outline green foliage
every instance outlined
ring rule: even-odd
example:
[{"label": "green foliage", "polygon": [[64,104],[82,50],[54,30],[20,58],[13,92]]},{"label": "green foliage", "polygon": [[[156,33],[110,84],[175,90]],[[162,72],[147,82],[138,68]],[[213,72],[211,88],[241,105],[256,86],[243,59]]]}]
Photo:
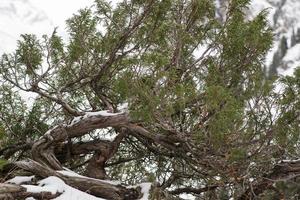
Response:
[{"label": "green foliage", "polygon": [[1,104],[0,102],[1,124],[0,128],[1,146],[3,147],[10,144],[14,144],[17,141],[25,141],[28,139],[34,139],[39,137],[45,133],[49,127],[45,124],[47,123],[42,121],[44,114],[40,108],[37,101],[30,110],[27,110],[27,106],[18,94],[12,90],[9,86],[3,85],[0,89],[2,95],[0,96]]},{"label": "green foliage", "polygon": [[69,54],[71,62],[75,62],[80,60],[80,58],[84,57],[88,50],[87,46],[90,42],[91,43],[96,30],[96,19],[92,17],[92,15],[91,11],[87,9],[82,9],[84,10],[80,10],[78,15],[73,15],[75,16],[71,19],[67,21],[71,38],[71,41],[68,47]]},{"label": "green foliage", "polygon": [[7,160],[1,159],[0,160],[0,172],[3,168],[3,167],[9,163]]},{"label": "green foliage", "polygon": [[299,133],[300,129],[299,124],[299,117],[300,103],[299,99],[300,91],[300,68],[297,68],[294,73],[294,76],[287,76],[281,80],[283,85],[284,89],[282,96],[280,100],[281,114],[279,118],[276,131],[277,135],[277,139],[280,144],[285,147],[292,147],[296,144],[299,139]]},{"label": "green foliage", "polygon": [[245,160],[247,157],[246,151],[243,149],[232,149],[232,151],[230,153],[229,158],[230,162],[239,162]]},{"label": "green foliage", "polygon": [[209,123],[209,129],[216,144],[222,145],[224,141],[224,136],[233,132],[238,128],[237,124],[241,123],[242,111],[242,106],[238,100],[234,98],[232,94],[224,88],[220,86],[211,86],[207,88],[206,95],[207,111],[213,115]]},{"label": "green foliage", "polygon": [[50,56],[51,54],[51,59],[54,65],[55,64],[59,64],[59,63],[64,56],[64,45],[61,37],[59,36],[57,36],[56,29],[55,29],[50,39],[49,39],[46,37],[45,36],[46,41],[49,41],[49,47],[48,47],[51,51]]},{"label": "green foliage", "polygon": [[0,124],[0,141],[2,141],[4,139],[5,135],[5,130],[2,124]]},{"label": "green foliage", "polygon": [[25,34],[21,36],[22,40],[19,40],[18,43],[17,53],[18,57],[20,63],[26,66],[27,70],[26,71],[27,74],[33,74],[36,69],[37,69],[39,65],[41,65],[43,53],[42,48],[39,41],[36,37],[35,35]]}]

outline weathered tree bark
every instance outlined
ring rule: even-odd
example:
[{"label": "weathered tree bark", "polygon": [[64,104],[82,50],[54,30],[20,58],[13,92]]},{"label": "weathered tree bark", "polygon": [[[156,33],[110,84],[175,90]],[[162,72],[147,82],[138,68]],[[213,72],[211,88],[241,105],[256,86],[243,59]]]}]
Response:
[{"label": "weathered tree bark", "polygon": [[21,186],[17,185],[0,183],[0,200],[17,200],[15,199],[21,200],[25,199],[29,197],[32,197],[38,200],[48,200],[53,199],[59,196],[60,194],[61,193],[53,194],[49,192],[43,192],[37,193],[27,192],[25,188]]},{"label": "weathered tree bark", "polygon": [[36,161],[50,167],[51,168],[57,170],[61,170],[62,166],[55,156],[54,150],[56,146],[70,138],[82,136],[90,131],[97,129],[111,127],[120,127],[128,122],[128,116],[124,113],[119,113],[121,114],[116,114],[108,116],[97,115],[87,116],[83,116],[79,117],[78,122],[72,123],[68,125],[63,125],[57,126],[50,130],[43,136],[33,144],[32,149],[32,158]]},{"label": "weathered tree bark", "polygon": [[121,131],[112,142],[109,142],[104,145],[99,146],[99,147],[95,152],[95,153],[88,163],[85,174],[89,177],[91,177],[101,179],[105,179],[107,178],[105,168],[107,160],[108,160],[116,153],[119,146],[122,140],[126,135],[126,134],[121,128]]},{"label": "weathered tree bark", "polygon": [[119,185],[115,185],[108,182],[95,179],[91,178],[80,177],[68,176],[62,174],[48,167],[42,165],[32,160],[28,160],[15,162],[14,164],[18,167],[41,177],[44,178],[51,176],[55,176],[60,178],[64,181],[69,185],[82,191],[87,192],[92,195],[103,198],[107,199],[116,200],[132,200],[140,198],[142,196],[141,192],[141,188],[138,187],[134,188],[127,188],[123,186]]},{"label": "weathered tree bark", "polygon": [[[129,118],[124,112],[119,114],[107,114],[109,115],[94,114],[78,117],[71,123],[67,125],[65,124],[57,126],[50,130],[34,143],[31,150],[33,160],[19,161],[14,163],[16,166],[30,172],[43,178],[54,176],[61,178],[67,184],[80,190],[101,198],[117,200],[131,200],[140,198],[142,195],[140,187],[132,188],[127,188],[123,186],[114,184],[96,179],[106,179],[105,167],[107,160],[113,156],[117,150],[122,140],[128,133],[126,129],[131,126],[125,126],[131,123],[130,122]],[[93,178],[75,177],[66,176],[56,171],[57,170],[63,170],[62,166],[55,154],[60,151],[60,155],[62,155],[61,150],[69,148],[67,142],[70,138],[79,137],[93,130],[108,127],[114,127],[119,133],[113,141],[101,141],[101,140],[75,144],[71,147],[74,154],[86,154],[92,152],[94,153],[86,168],[86,175]],[[145,132],[143,134],[149,134],[151,133]],[[147,137],[154,137],[152,135]]]},{"label": "weathered tree bark", "polygon": [[[44,178],[51,176],[55,176],[62,179],[67,184],[82,191],[87,192],[95,196],[107,199],[118,200],[131,200],[140,198],[142,195],[140,187],[132,188],[128,188],[105,181],[97,180],[106,178],[105,167],[107,160],[113,156],[117,150],[122,140],[127,134],[122,127],[129,123],[129,118],[125,113],[100,115],[102,114],[94,114],[78,117],[71,123],[57,126],[47,132],[38,140],[34,142],[31,151],[33,160],[18,161],[13,164],[17,167],[30,172],[35,175]],[[62,174],[56,171],[64,169],[55,154],[57,153],[61,156],[60,161],[65,156],[62,152],[68,149],[68,143],[65,141],[70,141],[71,138],[82,136],[93,130],[108,127],[114,127],[119,133],[113,141],[100,141],[102,140],[91,141],[84,143],[78,143],[71,147],[71,152],[78,155],[81,154],[94,153],[86,168],[86,175],[93,178],[68,176]],[[8,193],[0,193],[0,195],[16,197],[12,192]],[[19,192],[21,187],[17,187]],[[66,155],[70,152],[66,151]]]},{"label": "weathered tree bark", "polygon": [[89,159],[85,172],[85,175],[89,177],[101,179],[106,179],[108,178],[105,171],[105,167],[107,166],[107,161],[114,155],[118,148],[122,140],[126,136],[125,132],[121,131],[116,137],[113,141],[103,140],[98,139],[90,141],[85,142],[71,143],[66,143],[62,144],[56,148],[54,152],[56,157],[61,163],[65,163],[71,157],[73,158],[74,156],[79,155],[93,153],[92,159]]},{"label": "weathered tree bark", "polygon": [[107,150],[106,152],[99,150],[95,152],[91,159],[90,159],[86,168],[85,175],[89,177],[101,179],[106,179],[108,178],[106,174],[105,167],[105,163],[107,159]]},{"label": "weathered tree bark", "polygon": [[88,160],[88,163],[85,172],[84,176],[85,175],[92,178],[103,179],[107,179],[106,173],[105,170],[106,162],[110,157],[110,155],[113,150],[113,142],[105,140],[94,140],[85,142],[80,142],[73,144],[63,144],[55,149],[55,155],[61,163],[65,163],[68,159],[73,158],[78,155],[84,155],[88,154],[93,153],[93,157]]}]

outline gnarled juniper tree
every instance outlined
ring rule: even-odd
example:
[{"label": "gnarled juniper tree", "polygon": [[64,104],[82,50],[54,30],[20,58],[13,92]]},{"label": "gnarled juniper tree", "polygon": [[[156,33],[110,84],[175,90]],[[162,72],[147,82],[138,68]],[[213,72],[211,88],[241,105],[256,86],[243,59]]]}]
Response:
[{"label": "gnarled juniper tree", "polygon": [[[88,181],[84,178],[66,177],[56,171],[66,167],[89,177],[100,179],[117,179],[128,185],[147,181],[153,183],[151,199],[170,199],[186,193],[206,199],[227,199],[231,197],[245,199],[281,194],[284,189],[280,180],[289,181],[300,174],[299,162],[278,162],[299,156],[297,146],[299,142],[299,77],[287,77],[281,85],[283,96],[273,92],[273,86],[264,78],[263,69],[264,57],[272,42],[272,33],[267,24],[264,11],[253,19],[247,20],[244,13],[250,0],[228,0],[225,17],[221,22],[217,17],[213,0],[125,0],[114,6],[103,0],[96,0],[93,7],[81,10],[67,21],[70,40],[65,41],[54,31],[52,35],[39,38],[33,35],[21,35],[16,52],[2,55],[0,70],[1,92],[0,117],[1,157],[11,164],[3,165],[3,174],[13,166],[18,170],[3,177],[3,181],[23,171],[28,171],[38,177],[57,176],[70,185],[99,197],[110,199],[139,199],[142,194],[138,188],[111,185],[106,182]],[[19,90],[37,95],[29,107],[18,94]]]}]

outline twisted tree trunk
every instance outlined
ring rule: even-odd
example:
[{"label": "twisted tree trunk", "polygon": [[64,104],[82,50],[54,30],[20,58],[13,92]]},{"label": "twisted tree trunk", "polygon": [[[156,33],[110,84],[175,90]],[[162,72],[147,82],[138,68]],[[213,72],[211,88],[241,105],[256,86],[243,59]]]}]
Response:
[{"label": "twisted tree trunk", "polygon": [[[15,162],[14,165],[18,168],[22,169],[40,177],[45,178],[52,176],[60,178],[68,185],[97,197],[114,200],[134,200],[142,197],[141,188],[139,187],[135,187],[127,188],[123,186],[113,184],[107,181],[102,181],[99,179],[106,179],[107,177],[105,170],[106,161],[113,156],[126,133],[119,128],[129,123],[129,117],[124,113],[99,113],[92,113],[77,117],[69,124],[59,125],[48,131],[32,145],[32,161],[31,159]],[[58,160],[63,160],[64,154],[68,154],[67,150],[67,141],[71,138],[82,136],[93,130],[108,127],[114,127],[121,131],[113,141],[104,141],[98,140],[75,144],[72,148],[72,153],[77,154],[85,154],[93,152],[94,153],[87,166],[85,174],[89,177],[77,176],[66,176],[56,170],[63,170],[62,163]],[[6,187],[14,189],[25,195],[26,194],[26,190],[20,186],[9,185]],[[17,192],[9,190],[5,193],[0,191],[0,195],[15,197]],[[47,198],[53,198],[60,194],[52,195],[46,193]],[[57,160],[56,153],[59,153],[60,157]],[[34,195],[28,194],[30,196]]]},{"label": "twisted tree trunk", "polygon": [[50,176],[54,176],[59,178],[63,180],[66,184],[71,186],[82,191],[87,192],[92,195],[103,198],[111,200],[132,200],[140,198],[142,196],[141,192],[141,188],[138,187],[134,188],[127,188],[123,186],[113,184],[109,182],[96,179],[92,178],[84,177],[68,176],[40,164],[35,161],[29,159],[24,161],[19,161],[14,163],[17,167],[30,172],[40,177],[45,178]]}]

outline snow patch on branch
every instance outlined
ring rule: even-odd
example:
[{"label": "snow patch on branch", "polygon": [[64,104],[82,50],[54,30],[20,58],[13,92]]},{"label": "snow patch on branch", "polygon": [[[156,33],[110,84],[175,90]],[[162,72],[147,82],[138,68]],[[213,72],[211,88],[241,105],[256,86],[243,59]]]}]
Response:
[{"label": "snow patch on branch", "polygon": [[35,193],[46,192],[50,192],[51,194],[62,193],[64,192],[65,184],[61,179],[51,176],[53,177],[49,177],[38,182],[39,183],[38,186],[32,185],[20,185],[28,190],[26,191],[28,192]]},{"label": "snow patch on branch", "polygon": [[117,108],[120,112],[128,112],[129,106],[129,105],[126,101],[126,103],[119,104]]},{"label": "snow patch on branch", "polygon": [[78,174],[75,172],[65,168],[65,170],[61,170],[57,171],[59,173],[65,176],[72,177],[74,177],[87,178],[83,176]]},{"label": "snow patch on branch", "polygon": [[57,177],[51,176],[49,177],[44,179],[40,181],[38,186],[30,185],[20,185],[28,190],[26,191],[29,192],[34,193],[47,192],[51,192],[52,194],[61,193],[58,197],[53,200],[103,200],[105,200],[104,199],[93,196],[76,189],[70,186],[65,184],[63,180],[62,180]]},{"label": "snow patch on branch", "polygon": [[113,185],[121,185],[121,182],[120,181],[112,180],[106,180],[96,179],[80,175],[81,174],[78,174],[75,172],[65,168],[65,170],[61,170],[57,171],[59,173],[65,176],[72,177],[76,177],[88,179],[94,180],[106,183]]},{"label": "snow patch on branch", "polygon": [[300,159],[293,160],[289,160],[285,159],[287,160],[282,160],[278,163],[295,163],[300,162]]},{"label": "snow patch on branch", "polygon": [[[82,178],[95,180],[100,181],[114,185],[121,185],[121,183],[120,181],[110,180],[101,180],[88,177],[80,175],[73,171],[69,169],[65,168],[64,169],[66,170],[62,170],[56,171],[59,173],[65,176],[73,177],[77,177]],[[126,188],[132,188],[141,187],[141,192],[143,195],[143,197],[138,200],[148,200],[150,195],[150,191],[151,189],[152,183],[148,182],[145,183],[142,183],[138,185],[133,186],[129,186]]]},{"label": "snow patch on branch", "polygon": [[[120,181],[102,180],[92,178],[80,175],[73,171],[69,169],[65,168],[64,169],[66,170],[62,170],[56,171],[59,173],[65,176],[73,177],[77,177],[82,178],[95,180],[100,181],[114,185],[121,185],[121,183]],[[126,188],[132,188],[141,187],[141,192],[143,195],[143,197],[138,200],[148,200],[150,196],[150,192],[152,183],[146,182],[148,183],[142,183],[138,185],[133,186],[129,186]],[[87,200],[89,200],[88,198]]]},{"label": "snow patch on branch", "polygon": [[114,116],[118,115],[123,114],[122,112],[116,113],[112,113],[107,110],[103,110],[105,111],[90,112],[86,112],[85,116],[87,117],[96,116],[106,116],[104,117],[109,116]]},{"label": "snow patch on branch", "polygon": [[19,185],[26,182],[31,182],[34,178],[36,176],[17,176],[11,179],[6,181],[6,183],[10,183]]},{"label": "snow patch on branch", "polygon": [[105,117],[117,116],[118,115],[124,114],[124,112],[112,113],[108,110],[102,110],[104,111],[90,112],[86,112],[85,115],[82,116],[74,117],[70,124],[67,126],[72,126],[77,123],[84,119],[89,118],[94,116],[96,117],[100,116]]}]

